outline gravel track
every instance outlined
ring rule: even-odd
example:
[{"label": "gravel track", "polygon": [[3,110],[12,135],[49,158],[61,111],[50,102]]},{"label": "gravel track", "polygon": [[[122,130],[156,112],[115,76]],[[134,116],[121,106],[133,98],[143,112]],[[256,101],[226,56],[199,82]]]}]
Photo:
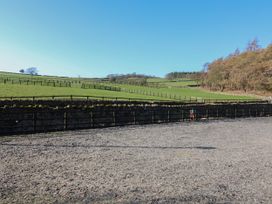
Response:
[{"label": "gravel track", "polygon": [[51,133],[0,138],[0,203],[183,203],[272,203],[272,118],[260,118],[256,119],[250,119],[169,124],[137,126]]}]

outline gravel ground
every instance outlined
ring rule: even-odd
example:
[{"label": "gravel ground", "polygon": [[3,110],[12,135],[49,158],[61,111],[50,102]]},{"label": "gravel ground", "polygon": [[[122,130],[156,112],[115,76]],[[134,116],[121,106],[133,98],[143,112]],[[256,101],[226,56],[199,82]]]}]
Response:
[{"label": "gravel ground", "polygon": [[272,203],[272,118],[259,118],[257,119],[250,119],[154,125],[74,131],[0,138],[0,203],[183,203]]}]

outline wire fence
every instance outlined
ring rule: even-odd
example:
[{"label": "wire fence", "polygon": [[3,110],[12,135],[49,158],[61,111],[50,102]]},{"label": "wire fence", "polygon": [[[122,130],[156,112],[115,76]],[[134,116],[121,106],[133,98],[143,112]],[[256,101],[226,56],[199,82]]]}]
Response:
[{"label": "wire fence", "polygon": [[0,101],[12,101],[29,100],[33,101],[46,100],[60,100],[71,101],[78,100],[83,101],[96,100],[103,101],[107,100],[114,101],[136,101],[157,102],[168,102],[172,101],[174,102],[193,103],[243,103],[241,102],[248,103],[264,103],[269,102],[268,100],[256,99],[241,99],[237,98],[231,99],[215,99],[217,98],[204,99],[196,97],[175,98],[165,99],[160,99],[149,97],[151,98],[119,97],[102,96],[92,95],[45,95],[41,96],[8,96],[0,97]]},{"label": "wire fence", "polygon": [[72,82],[63,80],[50,80],[42,79],[44,80],[38,79],[32,79],[14,78],[6,78],[0,77],[0,83],[7,84],[27,85],[39,86],[43,86],[60,87],[72,87]]}]

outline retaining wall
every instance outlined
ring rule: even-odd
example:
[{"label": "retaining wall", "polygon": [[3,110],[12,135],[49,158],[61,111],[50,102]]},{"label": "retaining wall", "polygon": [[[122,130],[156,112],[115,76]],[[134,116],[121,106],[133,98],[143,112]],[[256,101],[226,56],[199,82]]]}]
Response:
[{"label": "retaining wall", "polygon": [[44,132],[69,130],[78,129],[97,128],[128,125],[135,125],[159,123],[179,122],[189,120],[196,120],[228,118],[255,117],[261,117],[272,116],[272,104],[267,102],[261,103],[227,103],[205,104],[189,104],[172,102],[164,103],[151,103],[120,101],[67,101],[37,101],[33,102],[29,101],[2,101],[0,104],[0,135],[18,134]]}]

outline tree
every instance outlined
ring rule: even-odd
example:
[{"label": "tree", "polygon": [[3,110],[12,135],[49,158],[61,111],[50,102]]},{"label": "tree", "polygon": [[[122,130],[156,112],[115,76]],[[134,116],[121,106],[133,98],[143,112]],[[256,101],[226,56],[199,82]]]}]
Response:
[{"label": "tree", "polygon": [[25,69],[25,71],[26,74],[34,75],[38,75],[38,69],[35,67],[32,67]]},{"label": "tree", "polygon": [[193,79],[198,79],[201,73],[199,72],[169,72],[171,73],[167,73],[165,76],[166,79],[170,79],[170,80],[182,78],[192,79],[195,78]]},{"label": "tree", "polygon": [[25,70],[24,69],[20,69],[19,72],[23,74],[25,73]]},{"label": "tree", "polygon": [[205,72],[203,73],[207,72],[209,67],[210,63],[206,63],[202,65],[204,66],[203,67],[202,72]]},{"label": "tree", "polygon": [[238,48],[234,51],[233,56],[237,56],[240,55],[241,52],[240,52],[239,48]]},{"label": "tree", "polygon": [[228,57],[215,60],[205,67],[208,68],[207,72],[203,74],[203,85],[211,89],[224,91],[225,89],[230,90],[242,90],[246,92],[249,91],[267,91],[272,92],[272,45],[268,46],[267,48],[261,49],[256,39],[249,43],[248,47],[246,52],[239,53],[238,50],[228,56]]},{"label": "tree", "polygon": [[255,38],[255,39],[249,42],[247,46],[246,51],[253,52],[260,50],[261,48],[259,44],[259,42],[257,38]]}]

